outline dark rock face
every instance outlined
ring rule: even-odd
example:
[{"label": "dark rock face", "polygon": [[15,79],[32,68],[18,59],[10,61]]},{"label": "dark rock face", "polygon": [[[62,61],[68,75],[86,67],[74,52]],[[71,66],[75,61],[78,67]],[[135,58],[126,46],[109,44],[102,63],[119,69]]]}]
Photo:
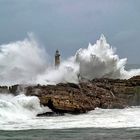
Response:
[{"label": "dark rock face", "polygon": [[99,87],[95,84],[91,82],[85,82],[83,83],[78,84],[80,85],[70,84],[72,83],[64,84],[59,84],[55,86],[50,85],[46,86],[41,86],[27,87],[26,89],[26,93],[27,95],[31,95],[38,96],[40,100],[41,104],[42,104],[45,106],[47,106],[57,113],[73,113],[75,114],[80,113],[84,113],[88,111],[93,110],[97,107],[104,108],[123,108],[127,106],[127,104],[125,100],[114,95],[111,90],[105,88]]},{"label": "dark rock face", "polygon": [[47,113],[37,114],[37,117],[50,117],[55,116],[53,117],[58,116],[63,116],[65,114],[61,113],[49,112],[45,112]]},{"label": "dark rock face", "polygon": [[[128,80],[112,79],[95,79],[91,81],[83,82],[78,83],[80,84],[74,84],[72,83],[52,85],[42,86],[38,85],[34,86],[25,86],[17,85],[10,87],[0,87],[0,91],[7,91],[10,93],[17,94],[17,91],[24,91],[26,95],[31,96],[36,96],[40,99],[40,103],[45,106],[47,106],[52,109],[55,113],[56,114],[71,113],[76,114],[80,113],[84,113],[88,111],[93,110],[97,107],[106,109],[106,108],[110,109],[115,108],[123,108],[129,106],[140,105],[140,76],[136,76]],[[54,113],[47,113],[43,114],[39,114],[39,116],[47,115],[51,115]]]},{"label": "dark rock face", "polygon": [[114,96],[119,98],[124,99],[128,106],[136,106],[140,105],[140,76],[135,76],[130,79],[126,80],[114,79],[115,80],[111,79],[96,79],[92,80],[92,83],[95,84],[99,87],[100,87],[110,90],[114,95]]}]

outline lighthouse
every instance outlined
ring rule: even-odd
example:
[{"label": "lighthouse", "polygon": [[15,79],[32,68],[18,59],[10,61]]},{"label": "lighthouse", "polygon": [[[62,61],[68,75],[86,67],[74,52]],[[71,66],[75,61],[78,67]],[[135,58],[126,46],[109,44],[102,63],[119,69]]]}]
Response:
[{"label": "lighthouse", "polygon": [[56,50],[55,57],[55,67],[58,68],[60,64],[60,54],[58,50]]}]

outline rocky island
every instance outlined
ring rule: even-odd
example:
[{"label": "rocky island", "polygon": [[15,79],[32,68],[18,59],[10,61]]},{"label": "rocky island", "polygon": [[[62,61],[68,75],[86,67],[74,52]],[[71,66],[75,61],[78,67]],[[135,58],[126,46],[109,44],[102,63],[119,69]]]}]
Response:
[{"label": "rocky island", "polygon": [[75,114],[84,113],[88,111],[93,110],[97,107],[100,108],[108,109],[119,108],[124,108],[130,106],[135,106],[140,105],[140,76],[135,76],[130,79],[126,80],[114,79],[108,79],[104,78],[100,79],[94,79],[91,81],[82,81],[78,84],[70,83],[62,83],[55,85],[48,85],[44,86],[38,85],[31,86],[15,85],[10,87],[4,86],[0,87],[0,91],[3,93],[11,93],[16,95],[20,92],[24,92],[27,96],[37,96],[40,100],[40,104],[46,106],[48,106],[53,112],[58,113],[70,113]]}]

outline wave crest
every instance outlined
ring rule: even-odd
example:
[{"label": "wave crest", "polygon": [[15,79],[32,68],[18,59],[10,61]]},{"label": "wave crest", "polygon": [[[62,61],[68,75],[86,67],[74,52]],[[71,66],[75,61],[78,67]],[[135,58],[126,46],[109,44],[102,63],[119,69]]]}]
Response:
[{"label": "wave crest", "polygon": [[29,36],[28,38],[22,41],[19,41],[5,45],[0,45],[0,85],[26,84],[56,84],[62,82],[69,82],[78,83],[79,77],[91,80],[95,78],[112,78],[117,79],[115,78],[126,79],[130,78],[136,75],[140,75],[140,69],[132,69],[128,71],[125,70],[125,66],[127,61],[127,58],[120,59],[118,55],[116,54],[116,50],[108,44],[103,34],[100,38],[94,45],[89,44],[89,46],[84,49],[82,48],[77,51],[75,55],[61,62],[60,66],[56,69],[55,67],[48,65],[47,59],[47,55],[45,52],[33,38]]}]

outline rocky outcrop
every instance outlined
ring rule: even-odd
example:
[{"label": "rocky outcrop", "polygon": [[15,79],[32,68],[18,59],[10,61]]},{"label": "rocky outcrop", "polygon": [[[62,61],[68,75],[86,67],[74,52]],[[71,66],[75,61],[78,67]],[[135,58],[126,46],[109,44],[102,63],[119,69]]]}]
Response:
[{"label": "rocky outcrop", "polygon": [[54,112],[59,113],[82,113],[95,109],[96,107],[103,108],[123,108],[129,106],[136,105],[140,105],[140,76],[136,76],[128,80],[112,79],[95,79],[91,81],[81,82],[79,84],[75,84],[71,83],[54,85],[42,86],[31,86],[26,88],[26,94],[29,95],[33,95],[38,96],[42,104],[51,108]]},{"label": "rocky outcrop", "polygon": [[[84,113],[88,111],[93,110],[97,107],[102,108],[123,108],[129,106],[140,105],[140,76],[136,76],[128,80],[112,79],[95,79],[91,81],[81,82],[78,84],[69,83],[63,84],[52,85],[42,86],[38,85],[34,86],[26,86],[16,85],[11,87],[5,88],[7,87],[0,87],[0,91],[2,90],[6,91],[7,90],[11,93],[16,94],[20,91],[24,91],[25,94],[29,96],[36,96],[40,99],[40,103],[45,106],[47,106],[52,109],[55,113],[54,115],[58,114],[69,113],[73,113],[75,114],[80,113]],[[53,114],[51,113],[46,113],[44,114],[39,114],[39,116]]]},{"label": "rocky outcrop", "polygon": [[96,107],[105,108],[123,108],[127,106],[127,104],[125,100],[114,95],[111,90],[109,90],[105,88],[99,87],[91,82],[84,82],[84,83],[77,84],[79,85],[69,83],[65,84],[59,84],[55,86],[47,85],[49,86],[41,86],[27,87],[26,89],[26,93],[27,95],[38,96],[40,100],[41,104],[42,104],[45,106],[47,106],[57,113],[82,113],[95,109]]},{"label": "rocky outcrop", "polygon": [[126,80],[114,79],[115,80],[111,79],[96,79],[92,80],[92,83],[97,85],[99,87],[107,89],[111,91],[114,95],[114,96],[119,98],[124,99],[128,106],[136,106],[140,105],[140,76],[135,76],[130,79]]}]

